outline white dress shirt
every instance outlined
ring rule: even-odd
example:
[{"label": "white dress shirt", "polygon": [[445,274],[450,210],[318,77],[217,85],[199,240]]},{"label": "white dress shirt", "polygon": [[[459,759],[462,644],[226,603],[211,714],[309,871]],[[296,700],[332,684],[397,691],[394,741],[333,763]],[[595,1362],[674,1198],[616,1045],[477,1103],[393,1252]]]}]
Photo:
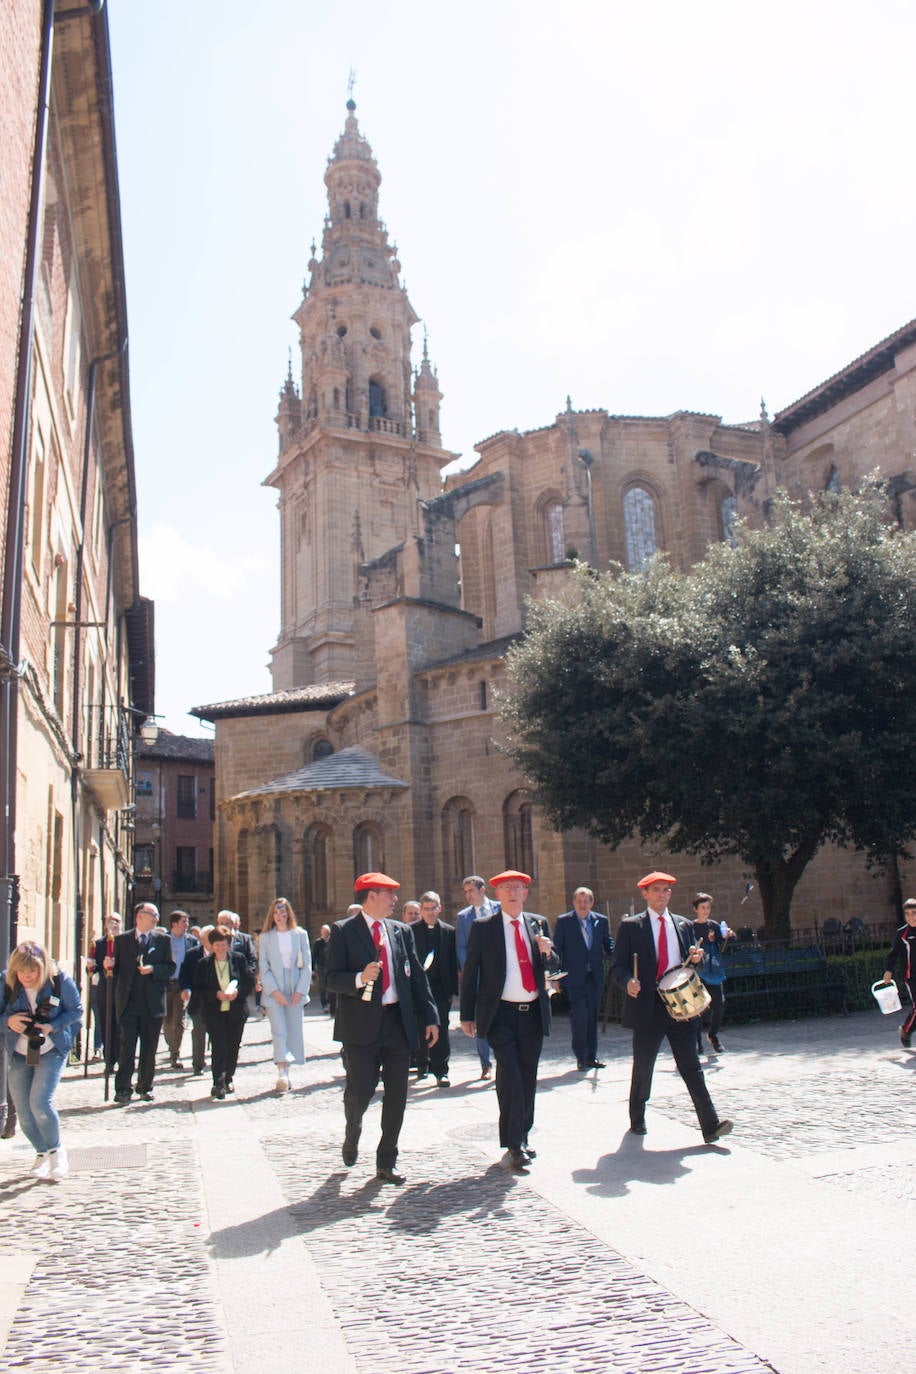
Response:
[{"label": "white dress shirt", "polygon": [[[503,910],[501,914],[503,922],[506,951],[506,977],[501,1000],[517,1003],[530,1003],[538,1000],[538,992],[529,992],[524,988],[515,941],[515,930],[512,924],[513,919]],[[528,929],[521,915],[518,919],[518,928],[529,952],[529,957],[537,980],[536,952],[532,950]]]}]

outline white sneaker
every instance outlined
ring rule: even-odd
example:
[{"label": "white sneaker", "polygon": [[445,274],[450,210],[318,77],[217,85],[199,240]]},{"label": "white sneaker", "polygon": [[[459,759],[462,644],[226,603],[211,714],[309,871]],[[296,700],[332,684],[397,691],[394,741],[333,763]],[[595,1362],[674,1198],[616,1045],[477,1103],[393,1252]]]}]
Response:
[{"label": "white sneaker", "polygon": [[290,1086],[288,1075],[285,1071],[280,1071],[278,1075],[276,1086],[276,1090],[281,1093],[286,1092]]},{"label": "white sneaker", "polygon": [[49,1176],[51,1181],[61,1181],[69,1172],[69,1163],[66,1150],[62,1145],[55,1151],[50,1151],[50,1158],[51,1164]]},{"label": "white sneaker", "polygon": [[34,1178],[39,1179],[46,1179],[49,1177],[52,1165],[51,1155],[46,1152],[37,1154],[33,1163],[29,1170],[29,1174]]}]

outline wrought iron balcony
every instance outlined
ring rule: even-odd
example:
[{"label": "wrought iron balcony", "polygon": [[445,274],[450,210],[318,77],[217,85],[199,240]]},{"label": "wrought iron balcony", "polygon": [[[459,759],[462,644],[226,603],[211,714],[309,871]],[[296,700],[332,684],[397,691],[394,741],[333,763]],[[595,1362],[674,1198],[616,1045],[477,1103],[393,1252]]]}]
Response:
[{"label": "wrought iron balcony", "polygon": [[123,809],[130,800],[130,751],[131,730],[129,713],[120,706],[90,706],[87,710],[87,725],[84,754],[84,779],[104,808],[109,811]]}]

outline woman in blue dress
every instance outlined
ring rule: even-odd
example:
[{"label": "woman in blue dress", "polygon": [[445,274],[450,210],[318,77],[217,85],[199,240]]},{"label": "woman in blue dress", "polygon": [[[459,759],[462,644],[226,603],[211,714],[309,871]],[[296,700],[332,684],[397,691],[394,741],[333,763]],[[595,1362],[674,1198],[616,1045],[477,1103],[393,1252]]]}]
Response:
[{"label": "woman in blue dress", "polygon": [[259,940],[259,966],[263,1000],[266,1007],[272,1033],[273,1056],[277,1069],[276,1091],[285,1092],[290,1088],[288,1065],[305,1063],[303,1031],[303,1011],[308,1002],[312,971],[310,945],[307,932],[298,926],[294,911],[286,899],[278,896],[268,910]]}]

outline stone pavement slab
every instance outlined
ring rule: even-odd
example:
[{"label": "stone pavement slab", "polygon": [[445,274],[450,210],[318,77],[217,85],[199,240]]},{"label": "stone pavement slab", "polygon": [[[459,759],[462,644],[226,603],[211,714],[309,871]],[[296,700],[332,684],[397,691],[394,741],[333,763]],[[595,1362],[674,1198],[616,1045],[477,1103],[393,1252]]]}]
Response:
[{"label": "stone pavement slab", "polygon": [[[328,1019],[311,1007],[305,1016],[309,1064],[292,1070],[293,1092],[276,1095],[266,1025],[248,1024],[234,1100],[211,1102],[208,1081],[160,1068],[154,1103],[102,1107],[100,1076],[69,1069],[59,1094],[74,1169],[63,1185],[40,1184],[23,1176],[32,1158],[20,1138],[0,1146],[0,1369],[68,1370],[91,1368],[244,1371],[317,1363],[323,1374],[484,1374],[532,1370],[721,1374],[774,1368],[784,1374],[897,1370],[905,1337],[896,1264],[889,1257],[888,1234],[906,1235],[916,1201],[916,1150],[909,1127],[916,1057],[898,1049],[893,1020],[877,1014],[738,1028],[728,1034],[726,1054],[708,1060],[708,1081],[721,1115],[735,1118],[736,1130],[719,1148],[704,1147],[671,1058],[660,1057],[644,1140],[626,1133],[630,1037],[611,1027],[600,1040],[607,1069],[582,1076],[570,1059],[567,1023],[558,1020],[543,1057],[536,1126],[537,1159],[527,1176],[510,1175],[500,1165],[493,1084],[480,1083],[474,1045],[454,1030],[450,1092],[428,1080],[412,1084],[399,1163],[409,1177],[401,1190],[374,1180],[379,1101],[366,1114],[362,1157],[352,1171],[341,1165],[342,1074]],[[3,1305],[13,1315],[4,1345]]]}]

